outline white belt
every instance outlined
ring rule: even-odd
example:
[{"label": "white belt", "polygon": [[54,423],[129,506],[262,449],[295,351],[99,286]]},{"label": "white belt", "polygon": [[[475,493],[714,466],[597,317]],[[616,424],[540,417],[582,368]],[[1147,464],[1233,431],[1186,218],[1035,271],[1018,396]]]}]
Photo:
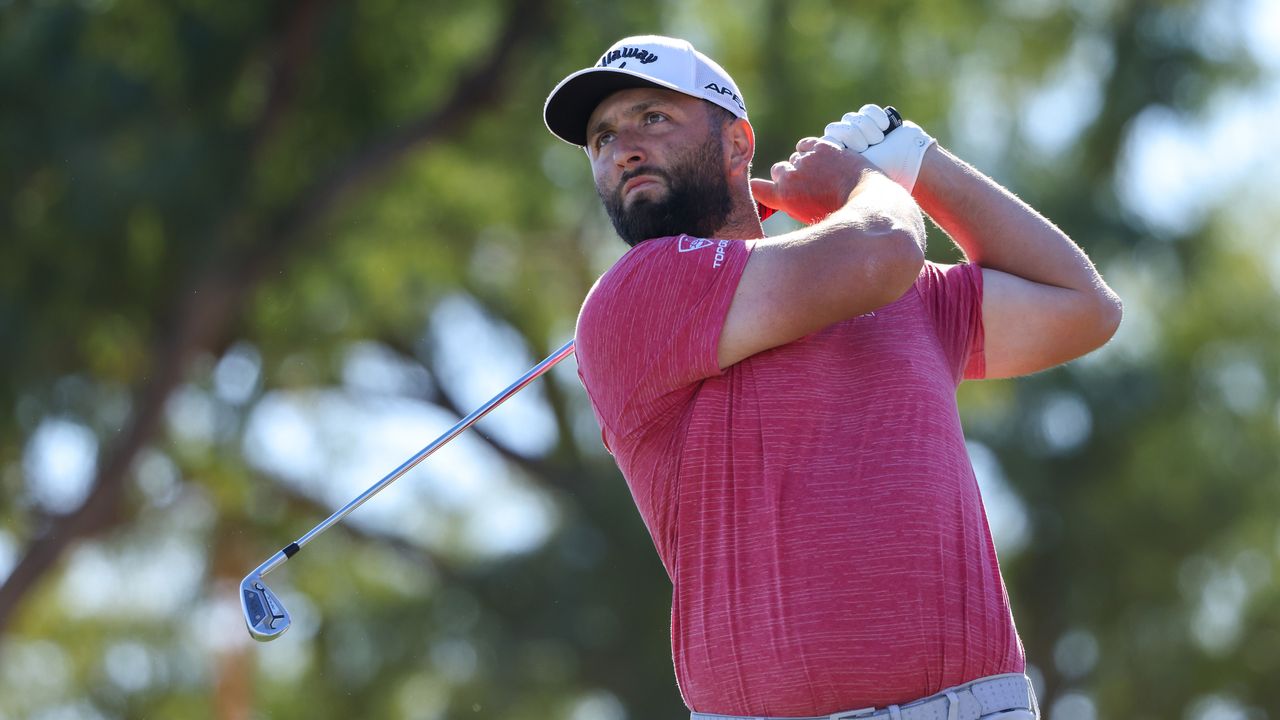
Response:
[{"label": "white belt", "polygon": [[994,713],[1017,710],[1029,711],[1038,718],[1034,693],[1028,678],[1021,674],[1003,674],[980,679],[907,704],[836,712],[828,715],[799,718],[770,718],[758,716],[735,716],[692,712],[690,720],[975,720]]}]

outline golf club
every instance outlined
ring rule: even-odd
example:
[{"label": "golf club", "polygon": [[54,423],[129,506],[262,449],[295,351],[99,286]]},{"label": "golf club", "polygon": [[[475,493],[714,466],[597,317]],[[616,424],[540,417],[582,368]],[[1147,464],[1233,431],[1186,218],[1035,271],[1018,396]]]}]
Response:
[{"label": "golf club", "polygon": [[498,406],[574,352],[575,342],[571,340],[535,366],[497,395],[465,417],[439,437],[343,507],[295,541],[281,550],[246,576],[240,585],[240,598],[246,624],[252,638],[261,641],[270,641],[282,635],[291,625],[290,615],[273,591],[264,583],[264,577],[298,553],[302,547],[396,480],[424,459],[449,442]]},{"label": "golf club", "polygon": [[[283,634],[291,624],[291,617],[279,599],[265,583],[263,578],[298,553],[302,547],[375,495],[541,375],[574,352],[574,341],[570,340],[496,396],[474,411],[412,457],[297,540],[281,550],[242,579],[240,590],[241,605],[246,624],[252,637],[260,641],[272,640]],[[886,133],[891,132],[902,124],[902,117],[894,107],[888,105],[885,110],[891,120]],[[762,220],[773,214],[774,210],[763,205],[757,205]]]}]

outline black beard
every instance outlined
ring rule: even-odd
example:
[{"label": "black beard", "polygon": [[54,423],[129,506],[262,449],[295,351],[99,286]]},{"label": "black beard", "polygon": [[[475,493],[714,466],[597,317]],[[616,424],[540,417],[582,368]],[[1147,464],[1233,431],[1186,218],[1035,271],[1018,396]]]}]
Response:
[{"label": "black beard", "polygon": [[[732,205],[728,181],[724,174],[724,156],[719,137],[714,135],[692,153],[677,160],[669,170],[648,166],[636,167],[623,174],[613,192],[607,193],[597,186],[598,193],[618,235],[632,247],[648,239],[686,234],[696,237],[710,237],[726,224]],[[639,197],[628,209],[623,202],[622,189],[627,181],[639,175],[653,175],[666,181],[667,191],[664,197],[654,200]]]}]

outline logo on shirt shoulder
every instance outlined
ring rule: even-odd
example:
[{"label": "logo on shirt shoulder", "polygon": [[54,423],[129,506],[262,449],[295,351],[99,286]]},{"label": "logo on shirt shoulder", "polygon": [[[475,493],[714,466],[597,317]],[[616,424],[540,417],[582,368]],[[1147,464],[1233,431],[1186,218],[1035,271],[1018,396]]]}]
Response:
[{"label": "logo on shirt shoulder", "polygon": [[694,238],[687,236],[680,236],[678,244],[678,252],[684,253],[699,250],[710,246],[714,243],[710,240],[701,238]]}]

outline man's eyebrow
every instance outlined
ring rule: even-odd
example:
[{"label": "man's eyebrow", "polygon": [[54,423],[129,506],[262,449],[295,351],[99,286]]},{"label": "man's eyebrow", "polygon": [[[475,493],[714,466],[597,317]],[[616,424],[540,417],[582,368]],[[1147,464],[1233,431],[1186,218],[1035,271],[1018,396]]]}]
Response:
[{"label": "man's eyebrow", "polygon": [[[655,98],[642,101],[622,110],[619,114],[623,116],[639,114],[655,106],[663,106],[670,105],[669,101],[662,99]],[[611,124],[605,118],[601,118],[588,128],[587,135],[588,138],[608,128]]]}]

